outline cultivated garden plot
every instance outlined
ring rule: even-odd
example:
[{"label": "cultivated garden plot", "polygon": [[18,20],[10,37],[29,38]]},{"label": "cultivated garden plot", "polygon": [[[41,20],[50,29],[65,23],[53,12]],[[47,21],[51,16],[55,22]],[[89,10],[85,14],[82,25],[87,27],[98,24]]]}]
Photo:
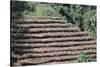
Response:
[{"label": "cultivated garden plot", "polygon": [[11,57],[11,66],[23,66],[30,65],[49,64],[53,64],[57,63],[58,64],[63,63],[67,64],[68,63],[89,62],[93,62],[96,61],[96,38],[96,7],[94,6],[81,5],[67,4],[48,3],[35,2],[17,1],[11,1],[11,24],[10,28],[11,34]]}]

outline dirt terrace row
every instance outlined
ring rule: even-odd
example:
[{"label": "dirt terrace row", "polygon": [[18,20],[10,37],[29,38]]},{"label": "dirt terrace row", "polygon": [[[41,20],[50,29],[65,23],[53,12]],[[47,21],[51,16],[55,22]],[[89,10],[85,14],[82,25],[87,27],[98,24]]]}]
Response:
[{"label": "dirt terrace row", "polygon": [[[71,63],[76,62],[79,55],[81,51],[83,51],[90,57],[92,61],[96,61],[96,40],[94,38],[90,37],[89,37],[87,32],[81,32],[79,28],[77,27],[76,27],[70,23],[68,23],[63,19],[59,17],[36,17],[32,16],[34,17],[25,17],[13,19],[12,22],[13,22],[16,24],[11,26],[11,33],[13,34],[12,37],[16,39],[15,40],[11,40],[11,44],[12,56],[11,54],[12,61],[13,63],[11,64],[16,66],[19,65],[34,65],[41,64],[58,63]],[[22,29],[22,31],[17,31],[20,29]]]}]

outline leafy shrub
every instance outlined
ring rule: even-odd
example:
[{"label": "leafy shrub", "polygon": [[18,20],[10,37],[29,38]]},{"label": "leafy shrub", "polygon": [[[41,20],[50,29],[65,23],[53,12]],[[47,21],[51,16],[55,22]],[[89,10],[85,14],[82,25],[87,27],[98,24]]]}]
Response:
[{"label": "leafy shrub", "polygon": [[91,60],[91,59],[88,55],[87,56],[85,52],[80,52],[80,54],[78,58],[77,59],[78,62],[90,62]]},{"label": "leafy shrub", "polygon": [[83,23],[85,24],[83,24],[85,31],[88,31],[90,36],[96,37],[96,10],[91,10],[93,11],[90,10],[86,10],[88,11],[84,13],[83,18]]}]

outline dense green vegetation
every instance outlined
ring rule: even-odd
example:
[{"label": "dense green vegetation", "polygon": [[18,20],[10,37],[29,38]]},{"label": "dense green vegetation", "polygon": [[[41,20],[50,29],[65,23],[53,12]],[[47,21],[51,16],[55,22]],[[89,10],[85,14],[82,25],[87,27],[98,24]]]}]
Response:
[{"label": "dense green vegetation", "polygon": [[91,62],[91,58],[84,52],[80,52],[80,54],[78,58],[77,59],[78,62]]},{"label": "dense green vegetation", "polygon": [[11,4],[11,10],[12,16],[58,16],[63,17],[66,21],[76,25],[76,26],[81,27],[79,28],[83,31],[89,31],[87,32],[91,35],[90,36],[96,37],[96,6],[82,5],[68,4],[64,4],[48,3],[41,3],[25,1],[12,1]]}]

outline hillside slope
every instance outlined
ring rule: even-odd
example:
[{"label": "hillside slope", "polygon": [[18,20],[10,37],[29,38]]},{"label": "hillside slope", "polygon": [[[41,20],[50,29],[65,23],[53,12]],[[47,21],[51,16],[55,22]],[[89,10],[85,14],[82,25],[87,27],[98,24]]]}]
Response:
[{"label": "hillside slope", "polygon": [[76,27],[72,24],[71,23],[67,23],[66,21],[59,17],[48,17],[50,16],[44,17],[40,17],[30,16],[32,17],[15,18],[12,19],[11,28],[11,65],[17,66],[20,65],[31,65],[44,64],[61,63],[71,63],[76,62],[78,57],[81,51],[82,52],[86,52],[86,56],[87,54],[91,59],[92,61],[96,61],[96,39],[93,38],[89,36],[87,32],[80,31],[80,29]]}]

